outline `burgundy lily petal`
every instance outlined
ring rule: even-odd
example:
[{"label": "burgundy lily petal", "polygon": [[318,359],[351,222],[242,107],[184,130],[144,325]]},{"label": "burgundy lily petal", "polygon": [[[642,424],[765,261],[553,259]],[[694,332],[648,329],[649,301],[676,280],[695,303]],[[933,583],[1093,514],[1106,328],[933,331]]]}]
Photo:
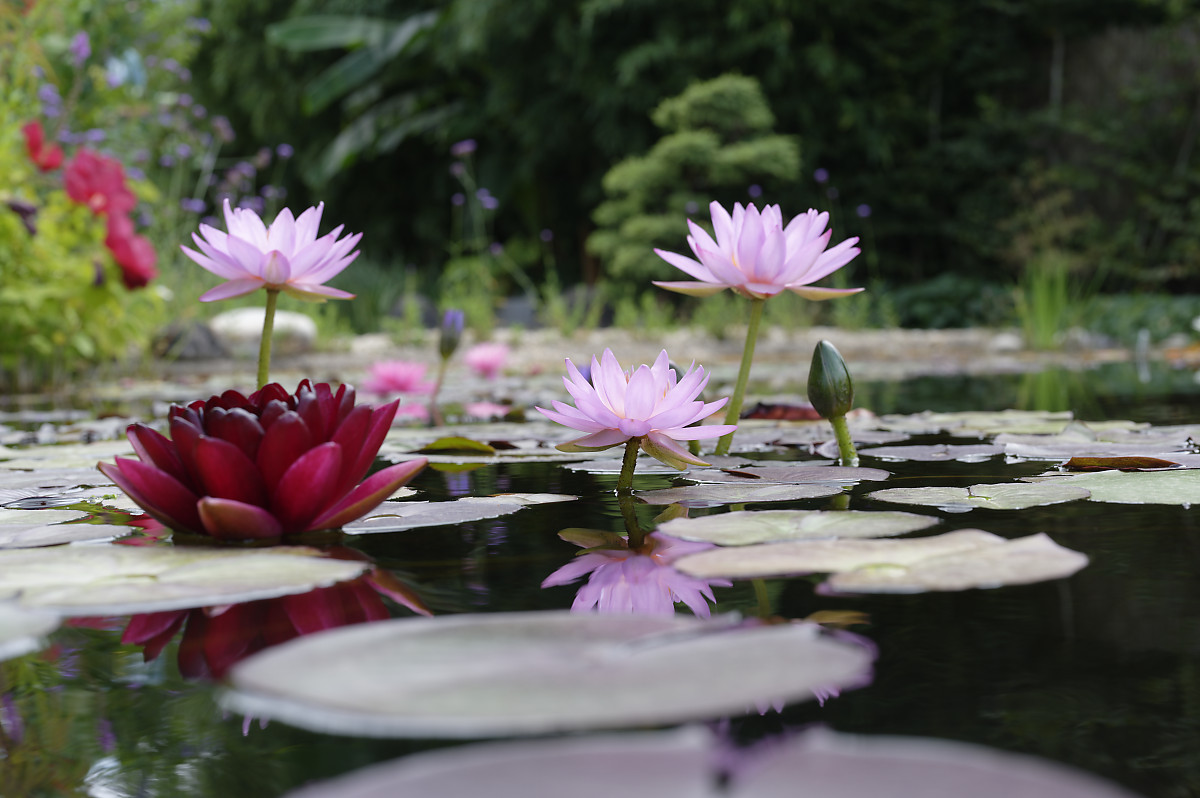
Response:
[{"label": "burgundy lily petal", "polygon": [[204,654],[204,641],[208,624],[208,618],[202,610],[192,610],[189,615],[186,628],[179,644],[177,656],[178,667],[181,675],[190,679],[200,679],[208,677],[210,673]]},{"label": "burgundy lily petal", "polygon": [[370,428],[373,412],[368,405],[359,405],[349,414],[333,435],[332,440],[342,446],[343,452],[355,455],[346,459],[336,486],[333,492],[334,496],[342,496],[361,480],[374,458],[378,445],[369,452],[371,459],[358,471],[358,465],[365,459],[364,455],[367,451],[363,444]]},{"label": "burgundy lily petal", "polygon": [[304,420],[313,436],[313,440],[323,442],[329,439],[329,432],[325,425],[324,419],[316,393],[312,390],[302,391],[298,390],[296,396],[296,411]]},{"label": "burgundy lily petal", "polygon": [[116,464],[100,463],[97,468],[116,484],[152,517],[173,529],[199,531],[203,529],[196,505],[198,498],[190,489],[169,474],[136,460],[116,458]]},{"label": "burgundy lily petal", "polygon": [[390,614],[380,597],[366,581],[356,581],[345,585],[358,601],[348,606],[348,623],[357,623],[388,619]]},{"label": "burgundy lily petal", "polygon": [[347,625],[346,615],[343,605],[346,597],[335,587],[314,589],[305,593],[285,596],[280,601],[298,634],[303,635]]},{"label": "burgundy lily petal", "polygon": [[248,410],[254,409],[254,406],[248,398],[239,392],[231,389],[224,392],[220,395],[221,406],[227,410],[238,408]]},{"label": "burgundy lily petal", "polygon": [[232,606],[218,614],[208,616],[203,642],[204,658],[213,677],[220,679],[230,667],[241,659],[262,648],[258,632],[263,614],[262,602],[256,601]]},{"label": "burgundy lily petal", "polygon": [[134,644],[144,646],[144,661],[150,661],[157,657],[161,650],[173,637],[182,625],[189,611],[183,610],[141,614],[132,616],[121,637],[121,644]]},{"label": "burgundy lily petal", "polygon": [[343,423],[355,406],[356,392],[354,388],[347,384],[343,383],[339,388],[335,396],[337,407],[337,422],[339,425]]},{"label": "burgundy lily petal", "polygon": [[274,515],[262,507],[229,499],[206,497],[198,501],[198,514],[201,521],[203,531],[215,538],[231,540],[263,539],[280,537],[285,531],[280,522]]},{"label": "burgundy lily petal", "polygon": [[265,617],[260,628],[260,632],[264,646],[268,647],[280,644],[295,638],[299,635],[285,609],[279,600],[268,599],[261,602],[265,607]]},{"label": "burgundy lily petal", "polygon": [[242,408],[235,408],[221,414],[219,421],[215,418],[208,423],[208,430],[210,434],[234,444],[243,451],[251,461],[255,459],[264,431],[258,420],[254,414]]},{"label": "burgundy lily petal", "polygon": [[433,615],[414,589],[400,580],[391,572],[386,569],[376,567],[366,574],[365,581],[373,590],[392,599],[392,600],[416,613],[427,616]]},{"label": "burgundy lily petal", "polygon": [[293,463],[283,475],[272,497],[272,509],[286,532],[297,532],[315,528],[310,521],[326,508],[332,496],[332,491],[343,461],[342,448],[336,443],[328,442],[311,449]]},{"label": "burgundy lily petal", "polygon": [[277,419],[285,413],[291,410],[290,406],[286,401],[272,400],[264,404],[260,417],[260,423],[264,430],[268,429]]},{"label": "burgundy lily petal", "polygon": [[338,402],[329,384],[325,383],[320,383],[315,386],[315,393],[327,436],[332,437],[338,422]]},{"label": "burgundy lily petal", "polygon": [[308,525],[307,530],[338,528],[358,518],[378,506],[400,487],[412,479],[428,462],[426,458],[419,458],[391,466],[373,474],[343,499],[316,518]]},{"label": "burgundy lily petal", "polygon": [[343,469],[344,473],[356,475],[347,482],[344,490],[348,490],[363,477],[374,463],[379,449],[389,430],[396,414],[399,403],[398,399],[373,410],[369,429],[364,440],[357,449],[346,449],[346,451],[356,453],[353,465]]},{"label": "burgundy lily petal", "polygon": [[202,434],[200,421],[193,423],[182,416],[170,419],[169,428],[172,442],[188,476],[187,484],[199,490],[201,483],[199,470],[195,463],[194,452],[195,446]]},{"label": "burgundy lily petal", "polygon": [[171,441],[155,430],[142,424],[133,424],[127,428],[126,435],[135,452],[142,461],[150,464],[174,477],[182,483],[187,483],[189,479],[183,463]]},{"label": "burgundy lily petal", "polygon": [[273,495],[283,474],[302,454],[312,448],[315,442],[308,426],[296,412],[288,410],[281,415],[266,430],[258,451],[257,464],[269,493]]},{"label": "burgundy lily petal", "polygon": [[289,400],[290,396],[280,383],[270,383],[251,395],[250,399],[258,408],[263,408],[272,401],[279,401],[286,404]]},{"label": "burgundy lily petal", "polygon": [[266,506],[268,493],[262,477],[257,467],[238,446],[225,440],[204,436],[196,444],[195,461],[208,497],[228,499],[261,506]]}]

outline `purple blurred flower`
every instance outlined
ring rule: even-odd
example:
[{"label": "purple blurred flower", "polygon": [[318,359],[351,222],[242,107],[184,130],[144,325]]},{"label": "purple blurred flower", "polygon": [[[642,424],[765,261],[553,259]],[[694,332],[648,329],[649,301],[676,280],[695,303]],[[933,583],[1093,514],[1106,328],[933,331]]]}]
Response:
[{"label": "purple blurred flower", "polygon": [[135,151],[132,156],[133,162],[140,163],[147,161],[150,156],[149,150],[143,148]]},{"label": "purple blurred flower", "polygon": [[450,151],[451,155],[457,158],[461,158],[472,153],[476,150],[477,145],[475,139],[466,139],[455,143],[451,146]]},{"label": "purple blurred flower", "polygon": [[465,322],[465,316],[463,310],[451,308],[444,312],[440,328],[439,339],[439,355],[444,361],[452,356],[458,347],[460,342]]},{"label": "purple blurred flower", "polygon": [[539,237],[541,241],[548,243],[552,241],[554,237],[553,231],[547,228],[542,230],[539,234]]},{"label": "purple blurred flower", "polygon": [[75,67],[81,67],[91,54],[90,40],[88,34],[84,31],[79,31],[72,39],[69,48],[73,61]]},{"label": "purple blurred flower", "polygon": [[502,254],[504,250],[504,248],[502,244],[498,242],[492,242],[489,246],[489,253],[494,256],[498,256]]},{"label": "purple blurred flower", "polygon": [[761,186],[757,184],[752,184],[754,185],[749,186],[747,192],[752,199],[756,199],[762,196],[763,190]]},{"label": "purple blurred flower", "polygon": [[260,215],[264,212],[265,204],[263,198],[256,196],[247,196],[239,199],[238,207],[242,209],[247,209],[253,211],[256,215]]},{"label": "purple blurred flower", "polygon": [[683,602],[697,617],[710,617],[709,602],[715,602],[711,586],[730,586],[731,582],[723,579],[704,580],[688,576],[674,569],[671,563],[684,556],[713,548],[711,543],[684,541],[650,532],[640,550],[619,549],[599,550],[579,556],[547,577],[542,583],[543,588],[571,583],[585,575],[590,574],[588,581],[578,592],[571,608],[574,612],[635,613],[658,615],[674,615],[676,602]]},{"label": "purple blurred flower", "polygon": [[200,17],[192,17],[187,19],[187,25],[198,32],[209,32],[212,28],[212,22],[206,18]]},{"label": "purple blurred flower", "polygon": [[466,169],[465,164],[459,161],[455,161],[449,166],[449,171],[452,176],[461,177],[465,174]]},{"label": "purple blurred flower", "polygon": [[188,107],[193,105],[194,101],[191,95],[186,93],[182,93],[184,94],[180,94],[177,100],[178,104],[183,107]]},{"label": "purple blurred flower", "polygon": [[212,119],[213,128],[216,133],[218,138],[224,143],[231,143],[236,137],[235,132],[228,118],[224,116],[217,116]]},{"label": "purple blurred flower", "polygon": [[498,199],[490,195],[488,195],[480,198],[480,203],[483,208],[487,210],[494,210],[498,207],[499,203]]},{"label": "purple blurred flower", "polygon": [[822,184],[828,182],[830,175],[827,169],[819,168],[813,172],[813,178],[817,183]]},{"label": "purple blurred flower", "polygon": [[863,203],[856,207],[856,214],[861,218],[868,218],[871,216],[872,210],[868,204]]},{"label": "purple blurred flower", "polygon": [[267,199],[273,199],[280,196],[280,190],[274,185],[267,184],[262,187],[260,192],[263,197]]},{"label": "purple blurred flower", "polygon": [[0,728],[15,744],[19,744],[23,738],[24,724],[22,717],[11,692],[5,692],[0,698]]},{"label": "purple blurred flower", "polygon": [[56,86],[51,83],[43,83],[38,89],[37,93],[39,98],[44,104],[51,105],[59,105],[61,102],[61,97]]},{"label": "purple blurred flower", "polygon": [[107,137],[107,133],[105,130],[98,128],[93,128],[85,131],[81,136],[81,140],[85,142],[94,143],[105,141]]},{"label": "purple blurred flower", "polygon": [[182,209],[191,213],[202,214],[206,208],[206,204],[203,199],[195,198],[181,198],[180,205]]},{"label": "purple blurred flower", "polygon": [[182,143],[176,146],[176,155],[182,158],[188,158],[191,154],[191,148],[187,143]]},{"label": "purple blurred flower", "polygon": [[290,159],[294,154],[294,148],[289,143],[281,143],[276,148],[276,154],[283,159]]},{"label": "purple blurred flower", "polygon": [[170,167],[174,166],[176,161],[174,157],[168,154],[165,154],[159,157],[159,165],[163,167]]},{"label": "purple blurred flower", "polygon": [[699,206],[697,202],[693,201],[686,202],[684,207],[685,213],[690,214],[696,214],[699,210]]},{"label": "purple blurred flower", "polygon": [[451,203],[456,206],[462,206],[465,202],[465,196],[462,192],[457,192],[450,196]]},{"label": "purple blurred flower", "polygon": [[195,118],[199,119],[203,119],[207,114],[207,110],[204,106],[196,104],[192,108],[192,114]]}]

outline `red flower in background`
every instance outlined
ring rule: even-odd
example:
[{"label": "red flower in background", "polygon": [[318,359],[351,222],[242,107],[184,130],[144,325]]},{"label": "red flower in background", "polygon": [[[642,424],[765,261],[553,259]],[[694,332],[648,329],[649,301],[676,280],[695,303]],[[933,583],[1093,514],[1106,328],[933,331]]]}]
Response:
[{"label": "red flower in background", "polygon": [[30,159],[42,172],[51,171],[58,168],[62,163],[64,155],[62,149],[57,145],[45,146],[43,129],[40,121],[33,121],[25,125],[22,129]]},{"label": "red flower in background", "polygon": [[100,155],[84,147],[66,165],[64,177],[64,188],[72,200],[89,206],[96,215],[118,216],[128,213],[135,207],[137,200],[126,184],[123,168],[118,161]]},{"label": "red flower in background", "polygon": [[134,233],[133,222],[125,215],[111,215],[108,220],[108,231],[104,243],[111,252],[122,273],[122,280],[127,289],[134,289],[144,287],[157,275],[155,250],[149,240]]},{"label": "red flower in background", "polygon": [[397,401],[378,408],[355,404],[355,390],[343,384],[335,393],[328,384],[303,381],[293,395],[274,382],[247,397],[233,390],[169,410],[170,439],[142,424],[131,425],[126,433],[140,460],[120,458],[97,466],[150,515],[172,528],[227,539],[271,538],[300,532],[341,527],[376,507],[419,472],[428,461],[422,458],[384,468],[359,484],[371,466],[396,413]]}]

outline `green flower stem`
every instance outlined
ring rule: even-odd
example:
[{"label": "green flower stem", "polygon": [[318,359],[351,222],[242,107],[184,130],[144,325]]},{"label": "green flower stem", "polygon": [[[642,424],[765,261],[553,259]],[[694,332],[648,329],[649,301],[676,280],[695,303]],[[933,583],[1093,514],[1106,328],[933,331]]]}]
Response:
[{"label": "green flower stem", "polygon": [[257,376],[257,385],[261,390],[269,381],[269,373],[275,313],[280,289],[266,289],[267,298],[259,354]]},{"label": "green flower stem", "polygon": [[[734,392],[728,405],[724,423],[728,425],[738,423],[749,376],[765,302],[764,298],[753,298],[751,302],[750,316],[742,359]],[[718,455],[728,454],[733,439],[734,431],[720,437],[714,453]]]},{"label": "green flower stem", "polygon": [[845,415],[837,415],[829,419],[834,429],[840,452],[840,464],[844,466],[857,467],[860,462],[850,434],[846,420]]},{"label": "green flower stem", "polygon": [[631,491],[626,493],[618,493],[618,503],[627,533],[628,548],[632,551],[638,551],[644,547],[646,534],[637,520],[636,501]]},{"label": "green flower stem", "polygon": [[442,357],[439,363],[438,371],[434,387],[431,394],[428,407],[430,420],[430,426],[441,426],[445,423],[439,408],[437,400],[442,387],[449,360],[449,357]]},{"label": "green flower stem", "polygon": [[635,466],[641,441],[641,437],[633,437],[627,441],[617,485],[617,495],[629,494],[632,492],[632,485]]}]

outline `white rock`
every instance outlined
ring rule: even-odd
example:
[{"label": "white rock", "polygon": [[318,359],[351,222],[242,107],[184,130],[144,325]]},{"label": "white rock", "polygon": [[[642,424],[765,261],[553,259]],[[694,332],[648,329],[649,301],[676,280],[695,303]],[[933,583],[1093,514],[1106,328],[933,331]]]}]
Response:
[{"label": "white rock", "polygon": [[[222,313],[210,320],[209,326],[223,346],[235,357],[257,357],[260,343],[264,316],[264,308],[240,308]],[[299,312],[278,310],[274,317],[273,353],[279,355],[293,355],[311,352],[317,335],[316,323],[309,317]]]}]

